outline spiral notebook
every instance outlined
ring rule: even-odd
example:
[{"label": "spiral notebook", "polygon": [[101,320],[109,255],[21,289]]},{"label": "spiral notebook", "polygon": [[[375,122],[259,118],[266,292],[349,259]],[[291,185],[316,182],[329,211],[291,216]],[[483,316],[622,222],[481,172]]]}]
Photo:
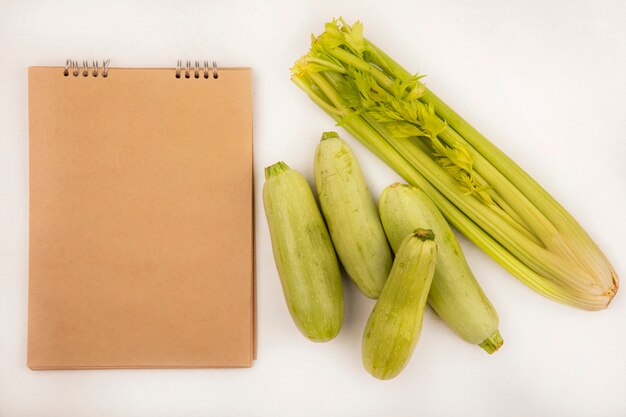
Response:
[{"label": "spiral notebook", "polygon": [[218,68],[215,63],[179,63],[177,67],[154,69],[122,68],[68,61],[64,67],[29,67],[30,209],[28,345],[27,364],[32,369],[250,367],[255,356],[255,320],[253,246],[252,73],[249,68]]}]

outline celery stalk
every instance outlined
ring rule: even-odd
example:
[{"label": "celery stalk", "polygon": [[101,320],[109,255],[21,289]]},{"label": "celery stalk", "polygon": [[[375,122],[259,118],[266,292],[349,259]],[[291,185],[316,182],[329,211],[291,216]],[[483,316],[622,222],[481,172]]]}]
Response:
[{"label": "celery stalk", "polygon": [[292,80],[317,104],[350,133],[410,183],[424,190],[438,206],[448,221],[529,287],[553,300],[583,309],[596,310],[607,307],[618,288],[617,274],[603,253],[570,214],[525,172],[425,86],[418,76],[413,76],[376,46],[362,36],[362,25],[358,22],[351,26],[339,19],[326,24],[325,32],[313,39],[310,52],[298,60],[292,69]]}]

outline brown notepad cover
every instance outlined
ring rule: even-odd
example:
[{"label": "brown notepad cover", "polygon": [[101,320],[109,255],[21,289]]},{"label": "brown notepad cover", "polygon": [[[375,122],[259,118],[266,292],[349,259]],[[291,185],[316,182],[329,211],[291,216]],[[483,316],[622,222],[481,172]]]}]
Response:
[{"label": "brown notepad cover", "polygon": [[251,70],[244,68],[219,70],[219,78],[176,78],[174,69],[110,69],[107,77],[64,76],[62,67],[30,67],[29,72],[30,180],[30,220],[28,366],[35,369],[250,367],[255,354],[253,238],[253,183]]}]

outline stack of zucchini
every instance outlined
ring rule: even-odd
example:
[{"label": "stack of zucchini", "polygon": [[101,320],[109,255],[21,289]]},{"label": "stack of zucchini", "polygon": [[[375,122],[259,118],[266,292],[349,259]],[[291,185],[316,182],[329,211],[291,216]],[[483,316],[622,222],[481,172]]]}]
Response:
[{"label": "stack of zucchini", "polygon": [[338,335],[343,321],[344,301],[338,258],[349,276],[363,294],[377,301],[365,327],[362,345],[362,358],[365,369],[379,379],[390,379],[399,374],[408,362],[420,335],[426,302],[464,340],[480,346],[489,353],[496,351],[503,343],[498,330],[498,315],[474,277],[448,224],[429,197],[419,189],[406,184],[392,184],[381,195],[378,209],[368,189],[362,172],[350,147],[333,132],[326,132],[315,152],[314,174],[321,212],[310,187],[302,175],[281,161],[266,168],[263,198],[275,259],[288,309],[296,325],[304,336],[316,342],[328,341]]}]

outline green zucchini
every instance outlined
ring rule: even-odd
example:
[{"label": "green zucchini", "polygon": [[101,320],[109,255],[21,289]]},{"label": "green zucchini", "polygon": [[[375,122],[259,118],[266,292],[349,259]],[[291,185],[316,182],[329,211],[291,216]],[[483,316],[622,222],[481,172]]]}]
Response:
[{"label": "green zucchini", "polygon": [[434,278],[428,298],[428,302],[438,315],[462,338],[470,343],[479,345],[490,354],[494,352],[502,345],[503,341],[498,330],[499,321],[498,316],[493,306],[482,290],[469,267],[460,246],[448,224],[432,201],[424,192],[412,186],[396,183],[386,188],[380,197],[379,208],[382,222],[392,248],[397,250],[405,236],[418,226],[432,229],[435,234],[439,252]]},{"label": "green zucchini", "polygon": [[390,379],[398,375],[409,361],[420,335],[425,307],[435,268],[437,256],[437,248],[432,230],[418,229],[406,236],[399,248],[389,276],[382,292],[367,322],[362,343],[362,358],[365,369],[375,377],[381,379]]},{"label": "green zucchini", "polygon": [[360,167],[349,145],[338,137],[335,132],[325,132],[316,150],[314,165],[315,182],[322,211],[339,258],[349,276],[355,283],[362,293],[371,298],[378,298],[391,268],[392,254],[379,218],[375,203],[368,189]]},{"label": "green zucchini", "polygon": [[271,238],[273,252],[285,299],[293,321],[304,336],[313,341],[319,342],[328,341],[337,335],[342,325],[344,310],[343,292],[338,261],[328,232],[309,185],[303,176],[295,170],[291,169],[283,162],[279,162],[265,169],[266,180],[263,190],[263,201]]}]

